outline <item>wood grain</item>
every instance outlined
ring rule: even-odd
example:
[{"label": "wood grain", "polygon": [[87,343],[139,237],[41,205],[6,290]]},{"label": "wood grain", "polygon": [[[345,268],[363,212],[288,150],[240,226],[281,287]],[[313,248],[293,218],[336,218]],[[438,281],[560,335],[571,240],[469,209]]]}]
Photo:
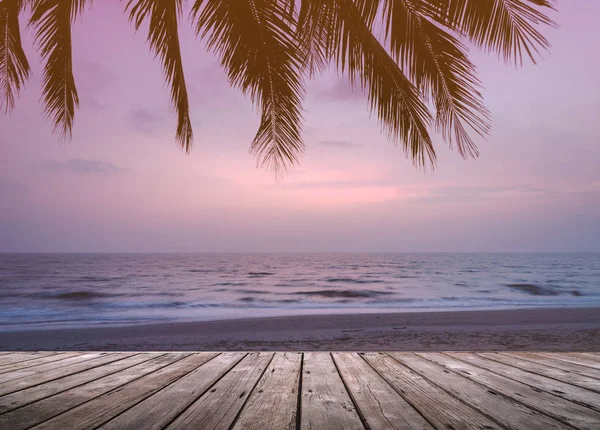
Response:
[{"label": "wood grain", "polygon": [[46,356],[56,355],[60,352],[3,352],[0,356],[0,366],[8,365],[20,362],[22,362]]},{"label": "wood grain", "polygon": [[301,428],[314,430],[321,429],[342,430],[365,429],[363,425],[329,353],[306,352],[303,359],[302,385],[301,408]]},{"label": "wood grain", "polygon": [[215,356],[215,353],[199,353],[190,355],[180,354],[180,359],[158,370],[152,372],[138,379],[87,402],[39,425],[35,429],[59,429],[82,430],[98,427],[151,395],[197,368]]},{"label": "wood grain", "polygon": [[538,353],[520,352],[509,352],[510,355],[537,363],[544,364],[556,368],[579,374],[587,377],[600,379],[600,374],[596,369],[579,364],[569,360],[565,360],[561,359],[562,355]]},{"label": "wood grain", "polygon": [[461,361],[442,353],[427,353],[427,358],[451,370],[478,382],[495,392],[510,398],[531,408],[553,417],[560,421],[581,429],[597,430],[600,422],[600,412],[575,404],[536,388]]},{"label": "wood grain", "polygon": [[506,428],[517,430],[526,429],[531,430],[564,429],[565,425],[539,412],[498,394],[498,393],[483,386],[468,377],[459,375],[418,355],[411,353],[390,353],[388,354],[418,374],[464,403],[480,411],[488,416],[493,416],[495,421]]},{"label": "wood grain", "polygon": [[504,428],[517,430],[600,429],[600,378],[594,377],[599,373],[600,353],[467,352],[422,353],[290,352],[206,352],[93,352],[0,353],[0,372],[0,428],[13,430],[30,429],[166,429],[345,429],[493,429]]},{"label": "wood grain", "polygon": [[243,358],[247,354],[241,353],[222,353],[167,387],[126,411],[101,427],[103,429],[127,429],[136,430],[142,428],[146,430],[162,429],[182,412]]},{"label": "wood grain", "polygon": [[490,371],[494,373],[541,390],[550,394],[586,407],[600,411],[600,394],[589,390],[522,370],[509,365],[504,364],[483,358],[471,353],[446,353],[452,357],[461,360],[473,365]]},{"label": "wood grain", "polygon": [[[48,363],[35,367],[35,371],[28,369],[24,369],[3,375],[0,384],[0,395],[4,395],[36,385],[58,379],[115,361],[120,359],[119,354],[84,354],[61,360],[57,363]],[[4,376],[16,374],[17,372],[20,376],[5,381]]]},{"label": "wood grain", "polygon": [[398,365],[398,362],[386,354],[380,353],[364,353],[363,357],[378,373],[385,380],[437,428],[452,429],[501,429],[499,425],[475,409],[466,405],[422,377],[405,366]]},{"label": "wood grain", "polygon": [[125,385],[146,375],[159,370],[177,360],[181,360],[181,355],[175,354],[163,354],[148,361],[108,376],[93,381],[58,394],[30,404],[5,414],[0,415],[0,428],[8,427],[12,430],[24,429],[40,423],[87,402],[114,389]]},{"label": "wood grain", "polygon": [[294,352],[277,353],[267,368],[265,373],[251,393],[233,428],[238,429],[259,430],[264,429],[279,430],[296,429],[296,419],[299,383],[302,354]]},{"label": "wood grain", "polygon": [[356,353],[333,353],[332,355],[342,378],[362,418],[370,428],[377,429],[381,428],[390,429],[433,429],[431,425],[385,381]]},{"label": "wood grain", "polygon": [[535,362],[527,360],[504,353],[477,353],[477,355],[502,363],[514,366],[528,372],[548,377],[600,393],[600,380],[588,377],[571,371],[549,366],[539,362]]},{"label": "wood grain", "polygon": [[[33,356],[30,358],[22,360],[16,360],[10,363],[5,364],[0,367],[0,374],[2,374],[16,370],[32,367],[37,365],[51,362],[55,362],[69,357],[76,356],[78,353],[53,353],[55,354],[50,354]],[[4,378],[1,375],[0,378]]]},{"label": "wood grain", "polygon": [[234,421],[253,388],[261,377],[269,363],[273,357],[274,353],[250,353],[208,391],[187,409],[172,423],[166,428],[171,429],[228,429]]},{"label": "wood grain", "polygon": [[119,360],[75,374],[28,388],[0,397],[0,413],[4,413],[25,405],[51,396],[83,384],[119,371],[151,359],[153,355],[146,355],[131,353],[119,354]]}]

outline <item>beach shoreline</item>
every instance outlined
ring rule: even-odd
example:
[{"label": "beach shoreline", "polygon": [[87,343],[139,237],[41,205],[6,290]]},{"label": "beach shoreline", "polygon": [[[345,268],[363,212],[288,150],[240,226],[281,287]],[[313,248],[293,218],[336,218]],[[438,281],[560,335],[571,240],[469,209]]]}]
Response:
[{"label": "beach shoreline", "polygon": [[0,332],[0,351],[32,350],[207,351],[229,350],[234,351],[266,350],[289,351],[307,350],[410,351],[467,351],[490,350],[563,351],[600,351],[600,308],[554,308],[550,309],[528,309],[477,311],[455,311],[311,315],[248,318],[211,321],[156,323],[132,326],[54,329]]}]

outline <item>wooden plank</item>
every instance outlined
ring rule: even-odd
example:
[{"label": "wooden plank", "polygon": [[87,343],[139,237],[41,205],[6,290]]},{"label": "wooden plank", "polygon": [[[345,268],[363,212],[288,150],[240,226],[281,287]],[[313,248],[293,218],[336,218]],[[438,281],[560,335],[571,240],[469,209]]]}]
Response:
[{"label": "wooden plank", "polygon": [[[57,379],[108,363],[119,359],[118,353],[106,354],[101,354],[96,353],[92,354],[82,354],[79,356],[68,358],[57,363],[48,363],[36,367],[37,371],[33,372],[29,369],[24,369],[20,371],[24,376],[7,381],[3,380],[0,384],[0,395],[7,394]],[[43,367],[43,371],[39,370]]]},{"label": "wooden plank", "polygon": [[483,358],[471,353],[445,353],[449,356],[490,371],[516,381],[544,391],[553,395],[578,404],[588,408],[600,411],[600,394],[553,379],[535,374],[516,368],[512,366]]},{"label": "wooden plank", "polygon": [[581,356],[593,359],[596,362],[600,363],[600,353],[596,352],[581,352],[577,353],[570,353],[573,355],[577,356]]},{"label": "wooden plank", "polygon": [[[47,363],[60,361],[66,358],[73,357],[81,354],[82,353],[71,352],[69,353],[60,353],[38,357],[27,360],[23,360],[8,364],[0,367],[0,379],[4,379],[4,374],[15,371],[36,366]],[[55,364],[60,365],[60,362]]]},{"label": "wooden plank", "polygon": [[434,428],[408,403],[364,361],[357,353],[334,353],[332,356],[347,389],[362,418],[370,428],[377,429],[381,428],[390,429],[429,429]]},{"label": "wooden plank", "polygon": [[386,354],[380,353],[364,353],[363,357],[396,391],[416,409],[433,425],[437,428],[450,429],[502,429],[499,425],[485,416],[481,412],[466,405],[403,365]]},{"label": "wooden plank", "polygon": [[28,360],[60,353],[55,351],[47,352],[31,351],[23,352],[5,351],[0,356],[0,366],[17,362],[22,361]]},{"label": "wooden plank", "polygon": [[553,419],[508,398],[499,395],[495,392],[487,389],[470,379],[457,374],[412,353],[390,353],[388,354],[433,384],[438,386],[464,403],[480,411],[484,414],[491,417],[505,428],[516,430],[526,429],[531,430],[564,429],[564,425]]},{"label": "wooden plank", "polygon": [[[210,428],[295,428],[298,420],[302,429],[420,428],[475,428],[552,429],[568,427],[598,429],[600,421],[600,378],[593,377],[600,369],[582,363],[597,363],[600,356],[589,353],[392,353],[388,354],[374,353],[306,353],[301,367],[299,353],[223,353],[209,353],[208,359],[191,362],[204,354],[182,353],[79,353],[52,352],[48,353],[14,353],[17,359],[6,360],[0,368],[0,428],[93,428],[115,429]],[[17,387],[2,396],[2,389],[10,385]],[[301,405],[297,404],[299,382],[302,388]],[[299,406],[302,415],[295,417]],[[13,352],[0,357],[9,358]]]},{"label": "wooden plank", "polygon": [[231,425],[254,387],[263,374],[274,354],[270,353],[250,353],[208,391],[195,402],[166,428],[171,429],[228,429]]},{"label": "wooden plank", "polygon": [[198,353],[185,356],[181,354],[185,357],[129,383],[78,406],[35,427],[39,430],[45,429],[50,430],[56,429],[83,430],[97,427],[105,423],[121,413],[197,368],[217,355],[217,353]]},{"label": "wooden plank", "polygon": [[95,353],[84,353],[70,352],[72,353],[67,353],[56,363],[51,362],[28,368],[15,369],[2,374],[0,385],[9,381],[34,375],[48,371],[48,370],[60,367],[65,367],[71,364],[81,362],[100,357],[101,353],[93,352]]},{"label": "wooden plank", "polygon": [[323,352],[306,352],[303,358],[301,407],[301,429],[310,430],[328,429],[333,430],[354,430],[365,429],[334,364],[330,354]]},{"label": "wooden plank", "polygon": [[581,429],[592,429],[597,430],[600,422],[600,412],[596,411],[562,399],[538,389],[466,363],[441,353],[420,353],[419,355],[439,364],[446,368],[472,379],[494,391],[508,397],[555,418],[560,421]]},{"label": "wooden plank", "polygon": [[119,360],[53,381],[38,385],[0,397],[0,414],[68,390],[75,387],[136,365],[157,356],[157,354],[148,355],[146,354],[124,353],[119,353]]},{"label": "wooden plank", "polygon": [[587,357],[583,355],[571,353],[556,353],[536,352],[536,355],[542,355],[558,359],[559,360],[577,364],[594,370],[594,374],[598,375],[600,378],[600,362],[590,357]]},{"label": "wooden plank", "polygon": [[599,379],[596,370],[576,363],[558,359],[558,355],[546,355],[537,353],[525,352],[503,352],[506,354],[550,366],[575,373],[592,378]]},{"label": "wooden plank", "polygon": [[162,429],[197,399],[246,355],[245,353],[222,353],[197,369],[191,372],[167,387],[129,409],[125,412],[103,425],[100,429],[129,429],[133,430],[142,429],[149,430]]},{"label": "wooden plank", "polygon": [[235,423],[233,429],[244,429],[253,430],[270,429],[274,430],[295,429],[297,416],[299,384],[301,368],[302,354],[295,352],[285,352],[283,353],[276,353],[266,370],[263,376],[251,393]]},{"label": "wooden plank", "polygon": [[163,354],[148,361],[100,379],[93,381],[4,414],[0,416],[0,428],[8,427],[12,430],[25,429],[47,420],[99,396],[167,366],[172,363],[182,358],[182,354]]},{"label": "wooden plank", "polygon": [[527,371],[554,379],[600,393],[600,380],[592,378],[570,371],[548,366],[539,362],[535,362],[516,357],[508,354],[500,353],[477,353],[477,355],[482,356],[488,359],[514,366]]},{"label": "wooden plank", "polygon": [[0,356],[0,364],[1,368],[7,365],[11,365],[15,363],[23,363],[27,361],[59,354],[59,352],[26,352],[22,353],[14,352],[5,352],[4,355]]}]

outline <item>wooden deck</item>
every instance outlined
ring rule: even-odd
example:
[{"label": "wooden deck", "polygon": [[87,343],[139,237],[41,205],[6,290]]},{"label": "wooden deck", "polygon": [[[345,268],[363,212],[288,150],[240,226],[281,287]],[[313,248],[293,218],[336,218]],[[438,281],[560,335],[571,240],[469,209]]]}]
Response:
[{"label": "wooden deck", "polygon": [[0,428],[5,429],[269,429],[498,429],[600,429],[600,353],[358,353],[340,352],[272,353],[224,353],[2,352],[0,356]]}]

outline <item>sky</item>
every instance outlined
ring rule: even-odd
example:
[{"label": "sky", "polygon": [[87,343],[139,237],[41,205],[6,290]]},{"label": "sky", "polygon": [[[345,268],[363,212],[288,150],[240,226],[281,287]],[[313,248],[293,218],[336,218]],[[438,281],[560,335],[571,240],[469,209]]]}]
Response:
[{"label": "sky", "polygon": [[600,2],[596,0],[559,1],[554,18],[561,28],[545,32],[553,47],[536,66],[527,63],[520,69],[503,65],[495,56],[472,50],[471,54],[484,85],[484,100],[492,115],[492,131],[487,140],[478,139],[480,158],[464,160],[436,135],[434,139],[438,156],[437,169],[419,170],[382,134],[377,119],[370,114],[366,97],[331,70],[308,83],[303,136],[307,149],[299,164],[277,181],[268,170],[258,169],[248,149],[260,120],[249,99],[230,87],[217,59],[196,39],[187,21],[181,28],[181,40],[195,136],[193,151],[188,156],[175,145],[175,119],[160,67],[145,42],[145,33],[135,33],[123,12],[123,3],[112,0],[94,3],[74,29],[74,72],[81,102],[71,142],[60,142],[42,113],[40,94],[42,68],[29,30],[24,37],[33,73],[13,112],[0,116],[0,252],[525,252],[559,252],[600,251],[600,81],[596,78],[600,65],[600,34],[597,30]]}]

